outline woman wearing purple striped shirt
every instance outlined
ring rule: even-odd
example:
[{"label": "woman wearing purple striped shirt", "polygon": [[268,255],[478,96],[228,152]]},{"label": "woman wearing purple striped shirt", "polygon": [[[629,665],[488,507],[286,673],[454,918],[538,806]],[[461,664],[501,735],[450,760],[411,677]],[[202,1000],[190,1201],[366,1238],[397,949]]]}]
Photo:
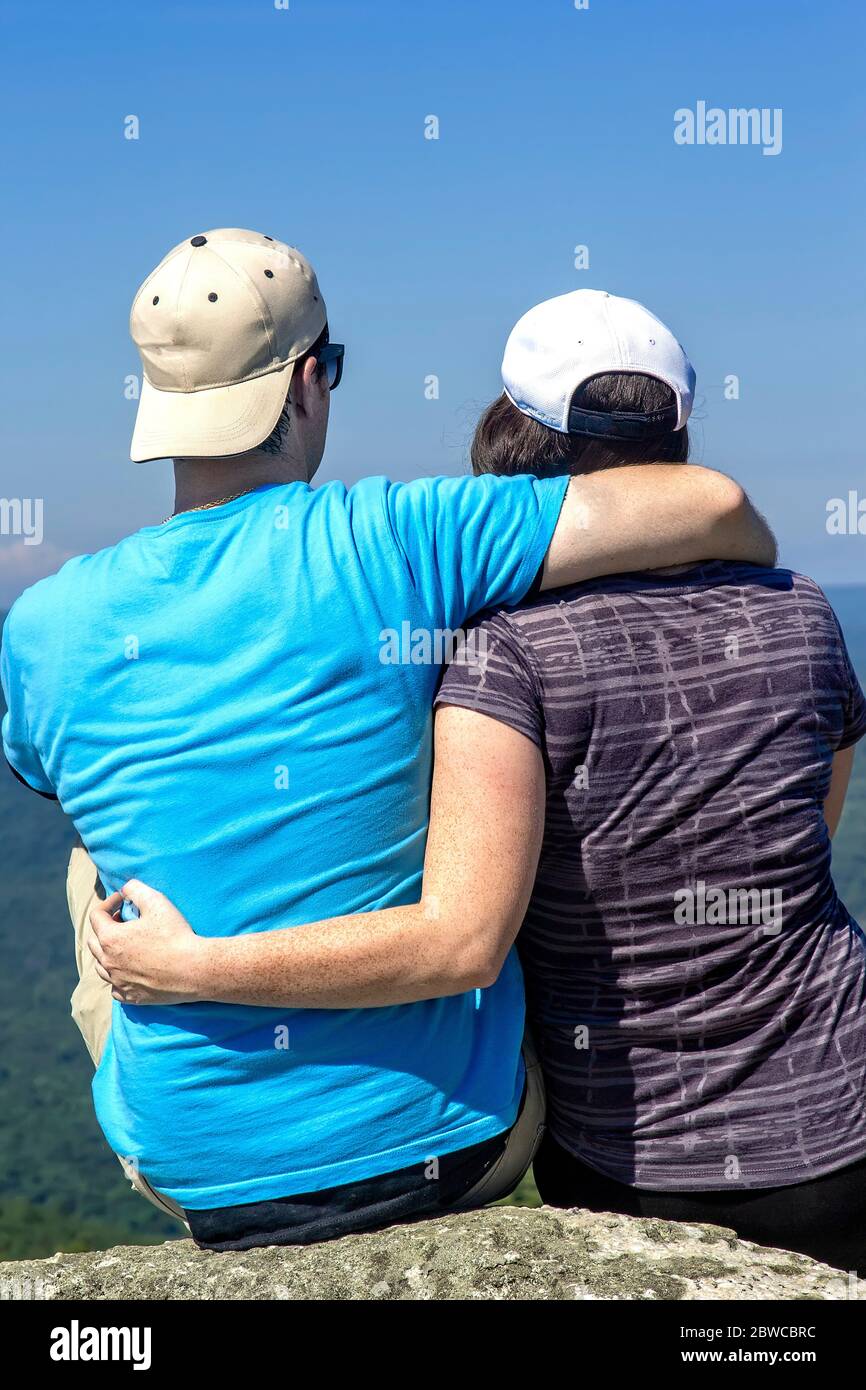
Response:
[{"label": "woman wearing purple striped shirt", "polygon": [[[135,883],[127,893],[141,908],[141,926],[117,928],[108,912],[95,914],[96,950],[118,996],[134,1003],[202,999],[295,1007],[381,1006],[484,987],[494,980],[516,939],[525,975],[528,1015],[547,1087],[547,1127],[533,1170],[547,1204],[724,1225],[745,1238],[810,1254],[843,1269],[866,1273],[866,960],[863,935],[833,887],[830,842],[842,812],[856,742],[866,733],[866,705],[837,621],[818,585],[788,570],[714,561],[692,568],[623,575],[530,596],[519,608],[492,613],[471,633],[444,676],[437,702],[435,771],[422,902],[286,931],[202,941],[163,897]],[[586,289],[542,304],[523,317],[510,337],[503,366],[505,392],[482,416],[471,451],[475,472],[579,475],[625,464],[686,461],[695,375],[679,343],[658,319],[633,302]]]}]

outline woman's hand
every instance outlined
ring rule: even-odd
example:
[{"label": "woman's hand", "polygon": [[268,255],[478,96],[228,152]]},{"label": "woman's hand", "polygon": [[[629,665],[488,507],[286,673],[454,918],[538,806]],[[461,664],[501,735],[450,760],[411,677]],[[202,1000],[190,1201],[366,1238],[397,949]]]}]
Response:
[{"label": "woman's hand", "polygon": [[[203,991],[209,939],[196,935],[185,918],[164,895],[136,880],[132,880],[91,912],[87,944],[96,962],[96,969],[101,978],[111,985],[113,999],[135,1005],[200,1002],[208,996]],[[119,913],[125,898],[140,910],[138,920],[120,921]]]}]

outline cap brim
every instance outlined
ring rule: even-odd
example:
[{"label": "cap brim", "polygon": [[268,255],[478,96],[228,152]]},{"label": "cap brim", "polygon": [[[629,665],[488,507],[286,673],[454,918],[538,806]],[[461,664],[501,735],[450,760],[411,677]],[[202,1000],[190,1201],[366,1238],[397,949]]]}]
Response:
[{"label": "cap brim", "polygon": [[280,417],[293,374],[294,364],[290,363],[278,369],[243,383],[193,392],[160,391],[144,378],[130,452],[133,463],[166,458],[206,458],[227,457],[244,453],[256,447],[270,435]]}]

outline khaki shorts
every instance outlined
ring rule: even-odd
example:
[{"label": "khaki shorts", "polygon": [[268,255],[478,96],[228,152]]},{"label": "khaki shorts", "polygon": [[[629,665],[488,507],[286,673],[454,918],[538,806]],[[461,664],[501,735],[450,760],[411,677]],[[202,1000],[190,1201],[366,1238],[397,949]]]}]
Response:
[{"label": "khaki shorts", "polygon": [[[72,1016],[81,1033],[95,1067],[99,1067],[111,1027],[112,1005],[111,988],[97,973],[94,959],[86,943],[89,926],[89,912],[103,897],[96,869],[85,849],[79,845],[72,850],[67,873],[67,900],[74,930],[76,963],[80,980],[71,997]],[[187,1225],[182,1208],[169,1197],[160,1193],[150,1185],[133,1160],[116,1154],[133,1188],[160,1210]]]},{"label": "khaki shorts", "polygon": [[526,1083],[522,1108],[514,1125],[509,1133],[505,1149],[497,1161],[476,1186],[471,1189],[452,1209],[458,1211],[482,1206],[510,1195],[525,1176],[539,1148],[545,1129],[546,1098],[541,1068],[529,1030],[524,1033],[523,1054],[526,1072]]},{"label": "khaki shorts", "polygon": [[[91,909],[102,897],[97,871],[85,849],[80,845],[73,849],[68,867],[67,898],[75,936],[75,950],[79,979],[71,1000],[72,1016],[82,1035],[95,1067],[99,1066],[111,1026],[112,1002],[110,986],[97,974],[94,959],[86,944]],[[460,1210],[478,1207],[509,1195],[524,1177],[533,1160],[544,1132],[545,1094],[540,1065],[528,1032],[524,1039],[523,1050],[526,1069],[526,1086],[522,1109],[509,1135],[504,1151],[489,1171],[453,1209]],[[169,1197],[153,1188],[130,1159],[116,1155],[133,1187],[162,1211],[187,1225],[182,1208]]]}]

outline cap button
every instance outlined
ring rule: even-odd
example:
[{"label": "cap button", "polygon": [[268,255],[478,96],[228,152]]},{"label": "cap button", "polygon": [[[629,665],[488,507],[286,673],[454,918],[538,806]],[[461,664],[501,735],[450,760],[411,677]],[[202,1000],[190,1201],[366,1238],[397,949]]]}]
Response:
[{"label": "cap button", "polygon": [[190,244],[194,247],[199,247],[205,245],[207,241],[206,237],[202,235],[199,235],[192,238]]}]

